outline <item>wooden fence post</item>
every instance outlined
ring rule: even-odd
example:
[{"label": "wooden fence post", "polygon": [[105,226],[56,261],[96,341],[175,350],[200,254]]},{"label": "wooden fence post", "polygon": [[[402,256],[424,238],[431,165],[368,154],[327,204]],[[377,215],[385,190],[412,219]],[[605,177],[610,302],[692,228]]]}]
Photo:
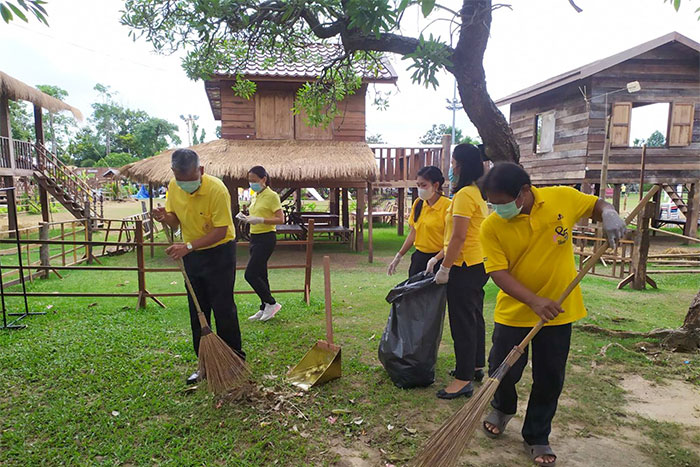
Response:
[{"label": "wooden fence post", "polygon": [[[45,268],[50,267],[50,252],[48,244],[42,244],[40,247],[40,265]],[[49,240],[49,222],[42,222],[40,225],[40,240]],[[44,279],[48,279],[49,275],[49,269],[42,269],[40,273],[40,277]]]},{"label": "wooden fence post", "polygon": [[87,264],[92,264],[93,257],[92,248],[92,223],[91,208],[90,201],[86,201],[86,208],[85,235],[86,242],[85,249],[85,253],[87,260]]},{"label": "wooden fence post", "polygon": [[152,183],[149,183],[149,211],[148,216],[150,229],[149,230],[149,239],[151,244],[150,247],[150,257],[154,259],[154,246],[153,244],[155,240],[154,238],[155,230],[155,223],[153,222],[152,213],[154,208],[153,203],[153,196],[154,192]]},{"label": "wooden fence post", "polygon": [[[649,246],[650,240],[650,232],[649,227],[656,211],[656,203],[650,202],[638,216],[637,225],[637,230],[634,237],[634,251],[632,259],[632,271],[634,275],[632,281],[632,288],[636,290],[641,290],[645,289],[646,283],[649,282],[646,272]],[[652,282],[651,286],[656,286]]]},{"label": "wooden fence post", "polygon": [[144,241],[143,220],[135,220],[135,234],[138,272],[138,296],[137,307],[140,309],[146,307],[146,296],[147,292],[146,290],[145,269],[144,246]]},{"label": "wooden fence post", "polygon": [[310,295],[311,281],[312,267],[313,253],[314,231],[314,220],[310,219],[308,224],[306,250],[305,272],[304,291],[304,298],[307,305],[310,305]]}]

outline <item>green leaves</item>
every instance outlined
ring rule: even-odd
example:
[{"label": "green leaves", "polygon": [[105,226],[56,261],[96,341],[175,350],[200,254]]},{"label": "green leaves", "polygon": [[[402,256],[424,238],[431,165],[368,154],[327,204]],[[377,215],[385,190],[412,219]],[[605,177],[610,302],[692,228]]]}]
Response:
[{"label": "green leaves", "polygon": [[414,83],[424,84],[427,89],[431,84],[435,90],[439,83],[436,76],[437,72],[442,69],[453,66],[450,60],[450,52],[445,44],[431,34],[427,41],[421,34],[418,47],[415,52],[404,56],[403,59],[410,59],[414,61],[408,68],[409,70],[414,69],[411,78]]},{"label": "green leaves", "polygon": [[0,15],[5,22],[8,23],[14,19],[17,18],[27,23],[29,20],[25,12],[33,14],[38,20],[46,25],[49,25],[46,19],[47,13],[43,6],[47,2],[42,0],[17,0],[13,1],[0,1]]},{"label": "green leaves", "polygon": [[435,0],[422,0],[421,5],[421,9],[424,16],[424,17],[428,17],[434,8],[435,4]]},{"label": "green leaves", "polygon": [[397,13],[387,0],[348,0],[346,10],[349,18],[348,29],[356,29],[360,31],[364,34],[372,34],[378,39],[383,32],[387,32],[393,29],[396,25]]},{"label": "green leaves", "polygon": [[244,78],[241,74],[236,75],[236,80],[232,88],[233,91],[236,96],[249,100],[253,97],[257,89],[256,83],[250,80]]},{"label": "green leaves", "polygon": [[319,126],[326,129],[335,117],[341,114],[341,109],[338,108],[338,102],[353,94],[361,87],[362,83],[360,76],[356,75],[352,69],[351,62],[348,58],[341,67],[328,69],[320,79],[311,83],[306,83],[298,90],[293,109],[294,114],[306,113],[306,123],[311,126]]}]

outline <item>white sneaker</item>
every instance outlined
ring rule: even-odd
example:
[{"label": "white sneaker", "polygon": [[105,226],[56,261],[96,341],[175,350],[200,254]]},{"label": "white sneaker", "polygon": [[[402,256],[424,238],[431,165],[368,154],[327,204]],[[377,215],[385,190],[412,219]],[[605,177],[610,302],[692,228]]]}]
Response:
[{"label": "white sneaker", "polygon": [[262,321],[266,321],[272,319],[275,315],[281,308],[281,304],[277,303],[271,305],[270,304],[266,304],[262,317],[259,319]]},{"label": "white sneaker", "polygon": [[252,321],[256,321],[261,319],[261,318],[264,314],[264,310],[259,310],[259,311],[255,313],[255,314],[248,317],[248,320]]}]

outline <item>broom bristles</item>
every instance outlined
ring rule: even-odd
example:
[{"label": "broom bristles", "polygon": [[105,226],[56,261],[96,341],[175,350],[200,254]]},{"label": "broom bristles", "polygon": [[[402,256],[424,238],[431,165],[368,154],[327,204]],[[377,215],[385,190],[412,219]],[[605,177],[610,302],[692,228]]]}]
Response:
[{"label": "broom bristles", "polygon": [[209,390],[216,394],[223,394],[242,387],[248,382],[250,371],[245,361],[216,334],[211,331],[201,337],[199,349],[199,369],[200,377],[206,379]]},{"label": "broom bristles", "polygon": [[503,377],[511,367],[504,361],[492,376],[487,379],[474,396],[436,430],[423,447],[414,461],[414,465],[418,467],[450,467],[456,465],[461,453],[470,441],[476,429],[481,425],[483,416],[500,384]]}]

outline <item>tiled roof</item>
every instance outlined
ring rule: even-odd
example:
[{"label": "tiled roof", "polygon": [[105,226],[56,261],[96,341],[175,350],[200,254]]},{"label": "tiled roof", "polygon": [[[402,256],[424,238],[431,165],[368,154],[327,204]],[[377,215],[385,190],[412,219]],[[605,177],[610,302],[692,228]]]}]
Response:
[{"label": "tiled roof", "polygon": [[[309,44],[305,49],[298,51],[294,59],[271,55],[268,51],[251,50],[252,56],[248,59],[245,67],[241,70],[241,74],[250,76],[283,77],[316,78],[331,61],[343,55],[343,50],[339,45],[325,44]],[[369,63],[356,64],[356,69],[361,75],[363,79],[371,81],[384,81],[395,82],[397,74],[389,62],[384,57],[378,70],[370,69]]]}]

